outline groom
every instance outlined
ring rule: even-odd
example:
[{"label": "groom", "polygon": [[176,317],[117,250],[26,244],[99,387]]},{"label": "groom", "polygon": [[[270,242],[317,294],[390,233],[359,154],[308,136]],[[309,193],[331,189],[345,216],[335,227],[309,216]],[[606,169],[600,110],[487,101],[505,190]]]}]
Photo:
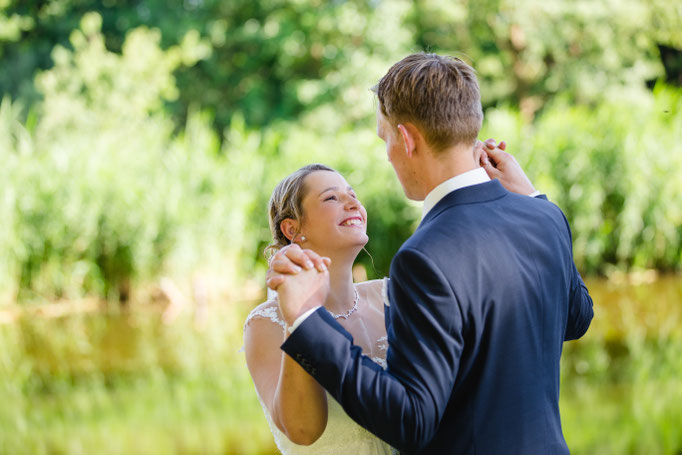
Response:
[{"label": "groom", "polygon": [[[563,341],[580,338],[587,330],[593,314],[591,298],[573,262],[571,232],[562,211],[547,200],[508,192],[500,182],[508,177],[503,166],[514,167],[510,156],[495,150],[485,170],[480,168],[473,150],[483,120],[479,92],[474,70],[458,59],[429,54],[413,54],[394,65],[375,88],[378,99],[377,134],[385,141],[387,154],[408,199],[425,201],[420,225],[393,258],[385,306],[389,347],[386,371],[368,359],[354,343],[351,336],[322,308],[328,287],[326,274],[312,271],[291,275],[278,275],[281,312],[292,329],[281,348],[315,378],[358,423],[405,454],[568,454],[559,416],[559,370]],[[532,186],[521,179],[520,185],[533,192]],[[491,181],[488,174],[501,177]],[[286,259],[287,251],[278,254]]]}]

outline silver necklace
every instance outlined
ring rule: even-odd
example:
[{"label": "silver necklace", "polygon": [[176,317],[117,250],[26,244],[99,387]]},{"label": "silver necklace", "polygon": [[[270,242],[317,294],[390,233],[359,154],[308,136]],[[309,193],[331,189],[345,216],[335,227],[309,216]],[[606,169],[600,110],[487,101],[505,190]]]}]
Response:
[{"label": "silver necklace", "polygon": [[337,319],[341,318],[346,319],[356,311],[358,307],[359,297],[358,293],[356,288],[354,286],[354,304],[352,308],[345,313],[343,314],[336,314],[332,312],[329,310],[327,310],[331,316],[335,319]]}]

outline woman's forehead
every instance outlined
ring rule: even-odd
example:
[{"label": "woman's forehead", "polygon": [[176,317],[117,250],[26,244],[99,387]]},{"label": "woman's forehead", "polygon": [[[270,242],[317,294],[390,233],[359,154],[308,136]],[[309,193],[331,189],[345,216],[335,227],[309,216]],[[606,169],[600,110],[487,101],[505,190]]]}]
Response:
[{"label": "woman's forehead", "polygon": [[336,172],[321,170],[319,171],[315,171],[309,174],[306,178],[306,185],[311,192],[322,191],[328,188],[336,187],[339,189],[345,189],[349,186],[345,179],[341,175]]}]

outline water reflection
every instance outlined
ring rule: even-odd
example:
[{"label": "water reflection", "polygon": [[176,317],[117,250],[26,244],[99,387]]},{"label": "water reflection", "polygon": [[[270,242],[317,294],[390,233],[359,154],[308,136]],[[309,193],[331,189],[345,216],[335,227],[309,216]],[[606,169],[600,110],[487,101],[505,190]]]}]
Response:
[{"label": "water reflection", "polygon": [[682,277],[678,275],[658,277],[653,274],[621,276],[616,280],[588,279],[586,283],[594,300],[595,316],[588,333],[580,341],[565,343],[562,361],[561,408],[564,431],[572,454],[665,454],[676,455],[682,453]]},{"label": "water reflection", "polygon": [[619,340],[634,332],[649,337],[665,337],[682,335],[682,275],[674,275],[658,276],[652,272],[625,276],[620,275],[615,279],[608,280],[594,278],[585,280],[594,302],[595,316],[587,336],[598,335],[606,338]]}]

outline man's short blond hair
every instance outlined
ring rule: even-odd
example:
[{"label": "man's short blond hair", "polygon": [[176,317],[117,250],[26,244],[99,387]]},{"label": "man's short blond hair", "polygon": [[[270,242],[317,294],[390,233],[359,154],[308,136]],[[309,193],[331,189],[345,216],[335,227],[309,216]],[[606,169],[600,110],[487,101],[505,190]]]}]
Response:
[{"label": "man's short blond hair", "polygon": [[377,96],[381,112],[392,125],[409,122],[415,124],[420,130],[431,147],[437,151],[462,143],[473,144],[477,137],[483,120],[479,89],[474,69],[458,58],[425,53],[417,53],[406,57],[391,67],[388,72],[373,89]]}]

